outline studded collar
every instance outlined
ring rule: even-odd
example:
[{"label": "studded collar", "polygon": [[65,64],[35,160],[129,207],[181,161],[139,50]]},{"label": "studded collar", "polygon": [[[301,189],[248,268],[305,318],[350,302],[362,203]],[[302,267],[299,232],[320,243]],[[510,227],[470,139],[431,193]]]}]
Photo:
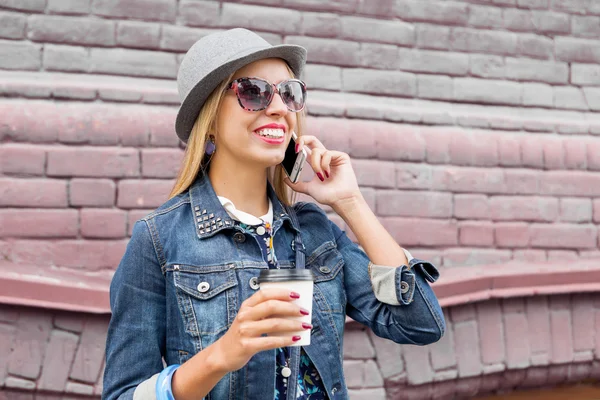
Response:
[{"label": "studded collar", "polygon": [[[190,200],[197,236],[201,239],[211,236],[223,229],[233,228],[235,223],[221,204],[207,175],[201,173],[189,190]],[[267,186],[267,194],[272,203],[273,211],[273,225],[274,231],[281,224],[287,221],[291,228],[299,232],[299,227],[295,226],[285,209],[277,197],[275,192],[270,183],[268,181]]]}]

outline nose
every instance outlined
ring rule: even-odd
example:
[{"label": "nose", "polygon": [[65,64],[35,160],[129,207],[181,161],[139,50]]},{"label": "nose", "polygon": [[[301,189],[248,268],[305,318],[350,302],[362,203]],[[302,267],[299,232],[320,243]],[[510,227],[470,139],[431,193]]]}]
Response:
[{"label": "nose", "polygon": [[280,94],[276,91],[271,102],[265,111],[267,115],[276,116],[285,116],[289,111],[287,107],[283,101]]}]

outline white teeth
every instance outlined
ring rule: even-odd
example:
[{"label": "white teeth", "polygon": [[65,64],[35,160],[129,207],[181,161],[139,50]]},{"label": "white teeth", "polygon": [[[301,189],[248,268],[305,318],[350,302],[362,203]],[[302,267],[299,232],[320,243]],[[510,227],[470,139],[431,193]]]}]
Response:
[{"label": "white teeth", "polygon": [[261,136],[275,139],[282,138],[284,135],[284,131],[281,129],[262,129],[262,130],[255,132]]}]

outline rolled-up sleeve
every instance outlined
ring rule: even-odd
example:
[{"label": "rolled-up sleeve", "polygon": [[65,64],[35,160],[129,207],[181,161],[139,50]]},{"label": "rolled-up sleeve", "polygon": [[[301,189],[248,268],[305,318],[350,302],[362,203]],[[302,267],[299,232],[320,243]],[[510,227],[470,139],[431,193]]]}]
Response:
[{"label": "rolled-up sleeve", "polygon": [[429,282],[433,283],[438,279],[439,273],[435,267],[430,263],[413,257],[409,250],[403,249],[409,265],[395,266],[378,265],[369,262],[369,275],[374,294],[378,300],[384,303],[392,305],[407,305],[413,302],[416,284],[415,274],[414,269],[417,268]]}]

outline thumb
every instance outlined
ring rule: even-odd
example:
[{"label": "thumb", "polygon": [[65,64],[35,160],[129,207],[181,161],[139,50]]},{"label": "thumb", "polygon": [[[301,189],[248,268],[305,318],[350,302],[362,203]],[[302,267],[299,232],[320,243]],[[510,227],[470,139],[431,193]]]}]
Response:
[{"label": "thumb", "polygon": [[304,194],[308,194],[308,189],[307,182],[299,181],[296,183],[292,183],[290,179],[288,177],[284,178],[284,182],[293,190]]}]

